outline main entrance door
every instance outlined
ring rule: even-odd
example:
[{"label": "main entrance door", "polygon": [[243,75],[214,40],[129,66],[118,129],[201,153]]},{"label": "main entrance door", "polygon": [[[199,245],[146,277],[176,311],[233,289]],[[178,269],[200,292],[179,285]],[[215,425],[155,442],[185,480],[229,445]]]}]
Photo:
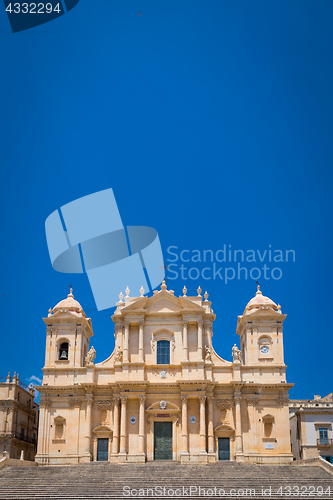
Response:
[{"label": "main entrance door", "polygon": [[154,422],[154,460],[173,460],[172,447],[172,422]]},{"label": "main entrance door", "polygon": [[97,443],[97,461],[108,461],[108,443],[109,439],[107,438],[98,438]]},{"label": "main entrance door", "polygon": [[230,460],[230,443],[229,438],[218,438],[218,456],[219,460]]}]

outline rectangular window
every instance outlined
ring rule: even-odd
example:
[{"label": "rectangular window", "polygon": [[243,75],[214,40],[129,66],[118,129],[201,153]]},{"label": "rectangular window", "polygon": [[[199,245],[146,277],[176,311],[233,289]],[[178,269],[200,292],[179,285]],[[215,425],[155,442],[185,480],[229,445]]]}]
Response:
[{"label": "rectangular window", "polygon": [[157,342],[157,364],[170,364],[170,342],[166,340],[161,340]]},{"label": "rectangular window", "polygon": [[320,444],[329,444],[328,435],[328,429],[326,428],[319,428],[319,438]]}]

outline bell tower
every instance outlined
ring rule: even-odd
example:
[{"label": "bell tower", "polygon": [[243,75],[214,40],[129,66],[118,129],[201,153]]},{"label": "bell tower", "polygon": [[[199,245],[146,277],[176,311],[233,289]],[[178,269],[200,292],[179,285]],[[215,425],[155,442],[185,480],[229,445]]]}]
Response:
[{"label": "bell tower", "polygon": [[79,302],[74,299],[72,287],[67,298],[59,302],[54,308],[49,310],[48,317],[43,319],[47,327],[46,332],[47,337],[46,342],[46,348],[44,372],[44,384],[49,370],[53,372],[57,369],[64,371],[64,369],[76,368],[85,366],[85,359],[90,347],[90,338],[93,334],[93,332],[90,318],[87,318]]},{"label": "bell tower", "polygon": [[263,295],[258,284],[256,295],[248,303],[242,316],[238,317],[237,329],[236,332],[240,337],[240,342],[243,360],[243,365],[252,369],[248,374],[249,378],[255,379],[260,377],[263,373],[268,374],[267,368],[271,368],[270,373],[278,381],[285,381],[285,370],[283,346],[283,323],[286,317],[281,311],[281,306],[276,304],[270,298]]}]

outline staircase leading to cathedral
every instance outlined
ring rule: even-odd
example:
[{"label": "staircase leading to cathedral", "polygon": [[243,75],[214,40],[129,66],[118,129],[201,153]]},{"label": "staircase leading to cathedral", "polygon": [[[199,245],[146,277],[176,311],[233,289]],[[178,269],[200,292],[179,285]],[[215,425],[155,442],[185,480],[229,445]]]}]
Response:
[{"label": "staircase leading to cathedral", "polygon": [[[168,498],[222,498],[227,499],[252,498],[258,500],[270,498],[317,499],[333,499],[333,476],[319,466],[277,466],[238,464],[234,462],[221,462],[209,465],[183,465],[173,462],[155,462],[139,465],[130,464],[120,465],[100,462],[83,465],[40,467],[6,467],[0,471],[0,500],[71,500],[141,498],[147,499]],[[145,490],[143,494],[138,490]]]}]

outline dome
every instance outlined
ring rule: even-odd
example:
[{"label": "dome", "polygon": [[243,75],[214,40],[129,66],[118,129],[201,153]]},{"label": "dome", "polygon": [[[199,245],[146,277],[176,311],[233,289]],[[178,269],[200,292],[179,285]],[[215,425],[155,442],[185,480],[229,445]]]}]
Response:
[{"label": "dome", "polygon": [[260,289],[260,287],[258,284],[256,294],[248,303],[245,309],[244,314],[250,314],[255,311],[259,309],[262,306],[267,306],[271,309],[275,311],[276,311],[281,308],[279,307],[281,306],[277,306],[275,302],[273,302],[270,298],[263,295]]},{"label": "dome", "polygon": [[72,312],[85,316],[85,314],[79,302],[74,299],[73,291],[71,287],[70,289],[70,294],[68,294],[67,298],[61,301],[53,308],[53,312],[55,312],[58,310],[62,309],[66,309]]}]

